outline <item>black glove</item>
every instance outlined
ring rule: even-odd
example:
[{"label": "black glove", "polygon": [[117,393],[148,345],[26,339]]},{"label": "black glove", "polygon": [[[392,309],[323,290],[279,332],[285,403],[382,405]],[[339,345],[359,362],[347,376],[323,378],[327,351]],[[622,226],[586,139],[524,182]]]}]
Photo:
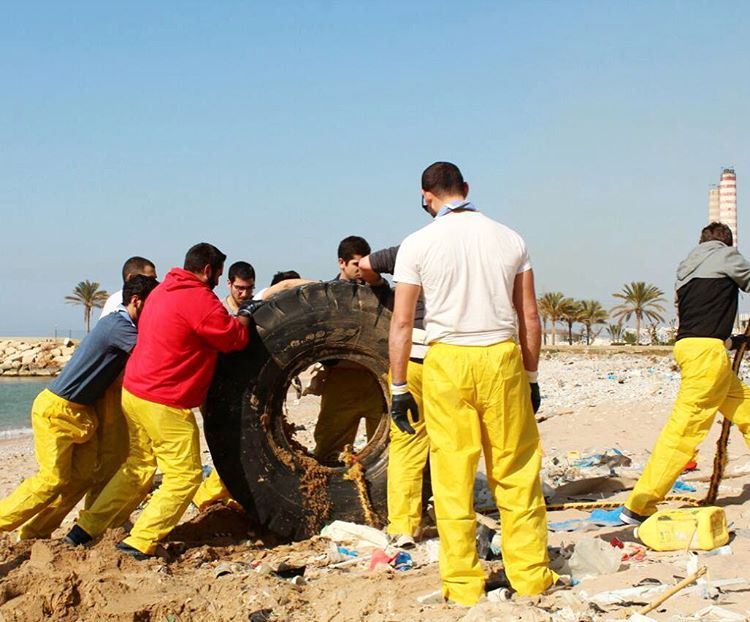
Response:
[{"label": "black glove", "polygon": [[537,382],[531,382],[530,385],[531,394],[531,398],[532,408],[535,415],[540,408],[541,400],[539,385]]},{"label": "black glove", "polygon": [[411,411],[411,420],[415,423],[419,421],[419,412],[417,404],[411,393],[407,391],[401,394],[393,395],[391,401],[391,416],[398,429],[405,433],[412,435],[416,433],[410,422],[409,411]]},{"label": "black glove", "polygon": [[729,338],[731,341],[731,346],[728,348],[731,350],[735,350],[739,349],[741,345],[748,343],[748,337],[742,333],[737,335],[733,335]]},{"label": "black glove", "polygon": [[258,309],[263,303],[263,301],[251,300],[247,300],[240,303],[239,308],[237,314],[239,316],[252,317],[254,311]]}]

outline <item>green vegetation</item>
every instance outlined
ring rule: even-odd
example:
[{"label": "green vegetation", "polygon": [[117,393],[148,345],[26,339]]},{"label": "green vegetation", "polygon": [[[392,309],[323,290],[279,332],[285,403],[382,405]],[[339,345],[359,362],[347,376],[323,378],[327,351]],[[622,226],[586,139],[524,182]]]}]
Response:
[{"label": "green vegetation", "polygon": [[84,307],[84,324],[86,333],[90,332],[91,317],[93,308],[102,308],[108,297],[108,293],[104,290],[99,289],[100,283],[86,280],[78,283],[75,287],[72,295],[65,296],[65,301],[70,304],[81,305]]}]

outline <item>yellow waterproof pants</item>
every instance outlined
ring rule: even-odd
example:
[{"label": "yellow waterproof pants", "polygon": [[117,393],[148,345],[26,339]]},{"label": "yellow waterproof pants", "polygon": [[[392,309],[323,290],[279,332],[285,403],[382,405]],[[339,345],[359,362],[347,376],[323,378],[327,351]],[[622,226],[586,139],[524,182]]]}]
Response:
[{"label": "yellow waterproof pants", "polygon": [[484,451],[488,483],[500,511],[502,530],[502,552],[506,573],[513,588],[521,595],[540,594],[556,580],[556,576],[548,567],[546,510],[539,477],[541,461],[539,436],[531,405],[529,386],[519,350],[513,342],[507,341],[489,346],[461,346],[438,343],[432,344],[424,362],[424,404],[426,424],[430,445],[430,467],[440,545],[439,563],[444,597],[462,605],[473,605],[484,595],[485,577],[477,556],[473,485],[480,453]]},{"label": "yellow waterproof pants", "polygon": [[92,536],[98,535],[113,524],[113,520],[127,510],[133,511],[148,494],[157,466],[163,475],[162,484],[152,497],[135,523],[125,543],[146,554],[153,554],[159,542],[176,526],[199,486],[202,478],[199,443],[199,431],[192,411],[167,406],[141,399],[123,389],[122,404],[129,430],[129,455],[122,467],[106,486],[91,508],[82,511],[78,522],[79,526]]},{"label": "yellow waterproof pants", "polygon": [[750,447],[750,388],[742,383],[732,370],[727,353],[721,340],[706,338],[686,338],[678,341],[674,348],[675,359],[681,370],[681,385],[671,414],[657,441],[644,471],[625,504],[631,511],[644,516],[652,515],[657,510],[656,506],[668,493],[698,446],[707,434],[718,410],[737,426]]},{"label": "yellow waterproof pants", "polygon": [[408,388],[415,400],[419,409],[420,419],[417,423],[411,422],[416,434],[412,435],[402,432],[391,420],[390,433],[389,458],[387,476],[388,524],[387,530],[389,534],[414,536],[421,525],[423,476],[429,453],[429,440],[426,432],[422,394],[422,363],[409,362],[407,370],[407,380]]},{"label": "yellow waterproof pants", "polygon": [[331,368],[322,390],[321,401],[321,409],[314,433],[315,444],[314,455],[323,463],[337,462],[339,455],[346,445],[350,445],[354,443],[361,418],[365,418],[367,437],[371,438],[379,426],[384,410],[384,405],[381,387],[373,374],[363,368],[353,368],[336,365]]},{"label": "yellow waterproof pants", "polygon": [[[105,485],[118,470],[126,458],[128,450],[128,437],[127,426],[121,408],[121,379],[117,379],[93,406],[98,421],[96,445],[97,454],[95,467],[88,473],[89,483],[88,490],[82,490],[77,497],[72,495],[60,496],[43,511],[23,525],[19,531],[19,539],[42,538],[49,538],[54,531],[85,494],[86,498],[84,507],[89,508]],[[121,525],[128,519],[129,513],[120,519],[113,520],[113,525]]]},{"label": "yellow waterproof pants", "polygon": [[196,492],[192,500],[196,507],[201,511],[214,504],[218,503],[231,501],[231,496],[220,477],[215,467],[209,475],[205,478]]},{"label": "yellow waterproof pants", "polygon": [[96,464],[96,419],[92,407],[70,402],[45,389],[34,400],[31,414],[35,453],[39,468],[35,475],[23,481],[14,492],[0,502],[0,530],[13,530],[46,509],[51,504],[56,501],[70,509],[81,497],[90,484],[90,476]]}]

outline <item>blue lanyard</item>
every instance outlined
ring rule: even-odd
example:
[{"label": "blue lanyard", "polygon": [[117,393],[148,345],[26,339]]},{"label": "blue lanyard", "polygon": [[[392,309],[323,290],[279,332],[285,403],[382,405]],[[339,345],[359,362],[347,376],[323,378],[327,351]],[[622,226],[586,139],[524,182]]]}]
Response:
[{"label": "blue lanyard", "polygon": [[436,218],[438,218],[446,215],[457,209],[462,209],[466,211],[478,211],[476,207],[468,200],[461,201],[454,201],[450,203],[444,205],[437,213]]}]

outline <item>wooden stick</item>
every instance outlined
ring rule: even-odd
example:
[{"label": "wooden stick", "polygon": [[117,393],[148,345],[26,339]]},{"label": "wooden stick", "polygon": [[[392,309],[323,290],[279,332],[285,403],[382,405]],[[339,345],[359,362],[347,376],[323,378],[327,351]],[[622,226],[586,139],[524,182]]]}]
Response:
[{"label": "wooden stick", "polygon": [[476,522],[496,531],[499,531],[501,527],[499,522],[478,512],[475,512],[476,516]]},{"label": "wooden stick", "polygon": [[700,568],[693,574],[687,577],[659,596],[648,605],[642,608],[639,612],[639,614],[644,615],[655,609],[672,596],[691,584],[695,582],[706,573],[707,568],[704,566]]}]

